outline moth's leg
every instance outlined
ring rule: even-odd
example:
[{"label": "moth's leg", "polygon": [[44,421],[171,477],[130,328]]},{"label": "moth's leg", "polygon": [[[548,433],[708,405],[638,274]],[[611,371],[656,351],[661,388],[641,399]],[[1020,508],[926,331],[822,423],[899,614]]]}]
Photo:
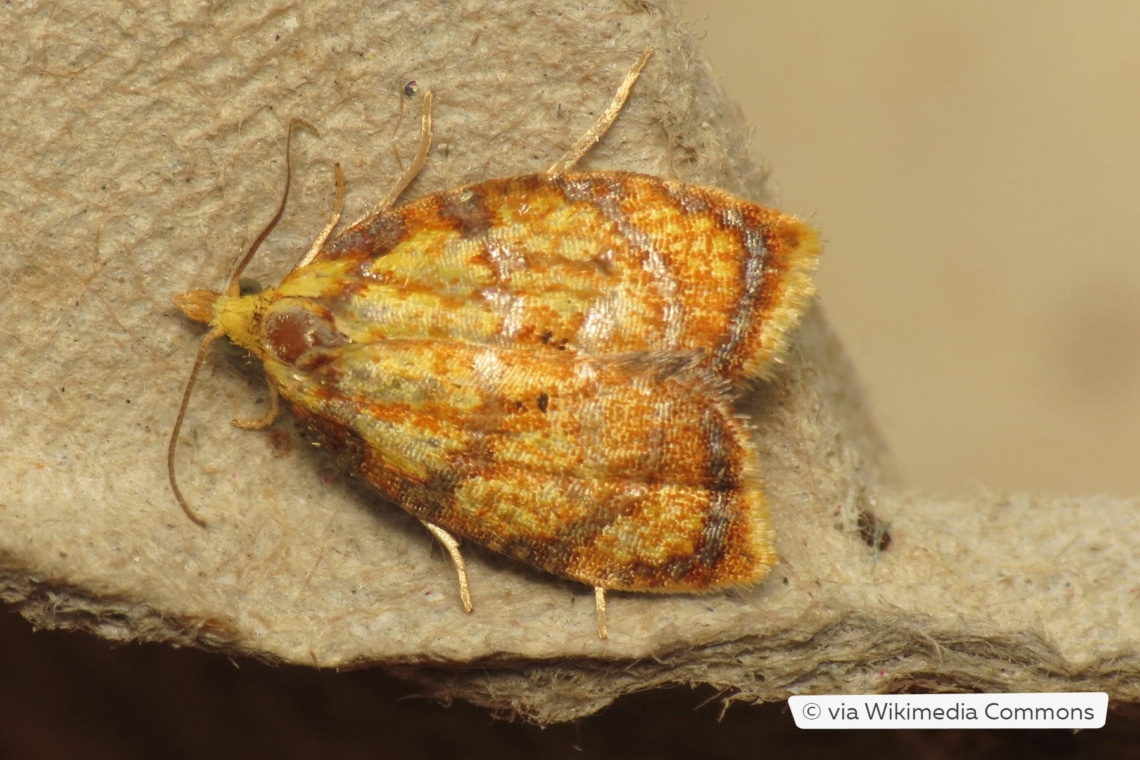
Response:
[{"label": "moth's leg", "polygon": [[334,169],[336,184],[336,198],[333,210],[325,226],[315,240],[306,254],[300,258],[293,268],[295,270],[306,266],[314,260],[338,223],[343,209],[345,194],[345,178],[339,164],[334,164]]},{"label": "moth's leg", "polygon": [[274,384],[268,383],[269,395],[269,407],[266,413],[260,418],[253,419],[241,418],[234,418],[231,423],[238,428],[249,430],[259,430],[268,427],[275,419],[279,412],[279,394]]},{"label": "moth's leg", "polygon": [[423,95],[423,103],[420,140],[417,152],[412,162],[397,181],[379,201],[366,218],[382,213],[390,208],[396,201],[400,195],[415,178],[425,165],[432,139],[432,109],[433,94],[430,90]]},{"label": "moth's leg", "polygon": [[606,610],[605,589],[599,587],[595,587],[595,602],[597,617],[599,639],[606,639],[608,635],[606,615]]},{"label": "moth's leg", "polygon": [[472,612],[473,608],[470,595],[469,584],[465,563],[460,550],[458,540],[445,530],[434,524],[421,520],[422,524],[437,538],[447,551],[450,556],[458,576],[461,600],[466,612]]},{"label": "moth's leg", "polygon": [[556,174],[569,171],[601,138],[613,124],[627,100],[632,88],[653,52],[653,48],[649,48],[642,55],[627,74],[618,89],[610,105],[599,117],[595,123],[575,144],[570,150],[547,170],[547,174]]}]

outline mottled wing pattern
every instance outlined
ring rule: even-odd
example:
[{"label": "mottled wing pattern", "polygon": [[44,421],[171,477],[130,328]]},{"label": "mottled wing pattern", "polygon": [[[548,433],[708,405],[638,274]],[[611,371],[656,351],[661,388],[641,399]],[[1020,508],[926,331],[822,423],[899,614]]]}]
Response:
[{"label": "mottled wing pattern", "polygon": [[286,397],[312,400],[296,411],[355,469],[386,496],[420,518],[554,574],[603,588],[672,591],[704,590],[755,581],[772,562],[771,532],[759,483],[755,452],[725,393],[724,382],[716,380],[689,355],[641,354],[604,358],[423,339],[398,339],[342,349],[304,374],[277,362],[266,362],[271,377]]},{"label": "mottled wing pattern", "polygon": [[758,580],[775,560],[754,445],[730,406],[729,388],[759,374],[783,352],[786,336],[812,292],[810,278],[819,244],[814,232],[799,220],[710,189],[624,173],[574,173],[501,179],[437,193],[362,221],[331,241],[312,263],[289,274],[278,287],[254,296],[218,299],[215,321],[226,334],[264,360],[269,379],[306,422],[365,479],[402,507],[430,523],[548,571],[602,588],[672,591],[705,590]]},{"label": "mottled wing pattern", "polygon": [[593,355],[649,350],[706,352],[707,367],[736,383],[762,374],[785,350],[787,333],[812,294],[811,276],[819,246],[815,231],[795,218],[715,190],[631,173],[599,172],[525,176],[494,180],[430,195],[356,224],[328,244],[312,266],[291,274],[282,290],[334,274],[355,276],[355,290],[337,305],[357,324],[373,333],[365,339],[429,336],[492,345],[547,345]]}]

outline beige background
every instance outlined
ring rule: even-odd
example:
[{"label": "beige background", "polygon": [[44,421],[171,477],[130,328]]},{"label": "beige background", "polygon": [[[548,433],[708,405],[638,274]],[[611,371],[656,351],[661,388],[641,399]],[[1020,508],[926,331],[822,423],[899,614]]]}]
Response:
[{"label": "beige background", "polygon": [[[203,532],[178,513],[166,482],[164,447],[200,329],[176,317],[169,299],[188,287],[217,284],[279,197],[287,117],[302,114],[322,130],[297,141],[290,208],[250,275],[264,283],[308,244],[328,209],[332,160],[350,176],[347,218],[354,218],[385,189],[416,122],[400,89],[412,77],[437,91],[436,147],[414,194],[545,166],[609,97],[632,57],[652,40],[659,50],[623,116],[585,165],[673,175],[761,197],[735,113],[668,14],[643,0],[467,0],[435,5],[419,0],[171,4],[108,1],[98,4],[0,4],[1,291],[7,296],[0,429],[7,443],[0,499],[0,596],[41,627],[74,627],[114,639],[163,641],[317,665],[384,664],[430,693],[548,722],[586,715],[620,694],[664,683],[708,683],[728,699],[779,700],[791,692],[1086,688],[1140,701],[1140,605],[1135,604],[1140,514],[1135,501],[993,496],[975,485],[1009,472],[992,451],[1024,451],[1052,477],[1067,470],[1096,478],[1088,466],[1057,466],[1029,448],[1046,435],[973,433],[959,449],[981,455],[945,481],[974,495],[957,500],[897,493],[880,485],[878,452],[825,321],[812,308],[779,377],[749,398],[781,558],[768,584],[708,598],[613,594],[610,640],[597,641],[589,590],[470,549],[478,612],[467,617],[457,603],[451,567],[414,520],[362,493],[282,421],[276,440],[237,430],[224,421],[264,404],[265,384],[219,349],[194,398],[179,457],[183,488],[212,524]],[[1028,400],[1027,380],[1104,383],[1104,356],[1122,356],[1087,339],[1122,334],[1126,318],[1086,317],[1076,333],[1048,309],[1009,305],[997,288],[1008,280],[1053,299],[1108,289],[1081,269],[1043,266],[1044,250],[1128,250],[1093,235],[1123,213],[1072,188],[1092,173],[1084,139],[1028,141],[1028,124],[1061,120],[978,116],[1038,87],[1003,83],[992,64],[976,75],[977,92],[953,85],[985,46],[960,41],[941,68],[887,55],[892,38],[911,40],[916,61],[955,36],[932,22],[910,19],[885,41],[834,15],[836,43],[808,22],[773,25],[777,15],[750,4],[749,18],[765,19],[736,49],[768,49],[778,61],[812,62],[809,72],[750,63],[770,87],[753,122],[768,131],[786,113],[788,128],[755,134],[787,188],[786,206],[814,217],[830,241],[823,278],[824,301],[860,358],[859,319],[900,357],[881,366],[859,359],[905,467],[915,452],[952,450],[947,430],[966,431],[969,404],[923,388],[911,367],[930,367],[971,401],[993,391]],[[1069,176],[1030,181],[1099,212],[1094,222],[1051,211],[1016,223],[1007,155],[1027,145],[1025,167],[1074,166]],[[993,233],[978,221],[966,246],[947,198],[981,197],[1007,221]],[[972,294],[943,312],[920,285],[931,274]],[[868,547],[858,521],[873,512],[892,526],[889,550]],[[936,135],[927,124],[989,125],[970,147]],[[1094,393],[1060,386],[1072,417],[1085,420]],[[1112,263],[1110,305],[1129,304],[1123,262]],[[1018,372],[997,361],[1018,345],[1042,362]],[[1041,102],[1083,114],[1085,133],[1092,106],[1046,92]],[[983,158],[967,190],[947,194],[947,178]],[[780,135],[807,136],[799,155],[783,155]],[[1063,33],[1038,58],[1066,61]],[[867,43],[825,63],[841,37]],[[1017,409],[1014,418],[1043,425],[1059,416]],[[931,408],[949,409],[953,423],[940,430],[929,421]],[[1004,277],[983,267],[1032,255]],[[1009,30],[1023,26],[973,19],[959,27]],[[860,134],[841,141],[823,129],[860,124]],[[894,61],[856,77],[852,61]],[[844,75],[837,86],[811,78],[815,69]],[[926,325],[934,335],[907,338],[899,326]],[[837,116],[792,106],[836,102]],[[896,267],[874,263],[897,240]],[[1050,341],[1026,336],[1039,324],[1053,325]],[[837,189],[838,198],[796,195],[796,184],[812,192]],[[756,42],[792,42],[795,58]],[[1094,451],[1074,434],[1065,453]],[[908,94],[896,108],[878,89]],[[1098,423],[1120,423],[1119,402]],[[938,231],[916,229],[919,217],[940,223]],[[950,373],[1002,367],[973,379]],[[855,115],[881,113],[879,125],[864,124]],[[706,35],[714,53],[735,47]],[[1131,136],[1125,119],[1101,120]],[[915,103],[927,103],[927,122],[913,114]],[[854,231],[844,218],[875,220]],[[919,141],[908,163],[906,135]],[[991,146],[1008,131],[1006,152]],[[901,423],[919,425],[909,441]]]},{"label": "beige background", "polygon": [[827,241],[819,279],[824,307],[851,354],[903,476],[916,487],[960,495],[989,491],[1140,494],[1140,189],[1140,4],[1125,2],[994,2],[916,3],[904,0],[850,3],[687,0],[684,11],[728,94],[742,104],[754,132],[752,151],[771,168],[784,208],[813,220]]}]

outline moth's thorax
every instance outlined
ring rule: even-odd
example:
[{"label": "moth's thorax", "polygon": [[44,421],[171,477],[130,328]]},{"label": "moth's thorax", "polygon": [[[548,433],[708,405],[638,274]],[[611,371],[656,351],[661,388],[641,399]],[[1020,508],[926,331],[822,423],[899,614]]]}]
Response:
[{"label": "moth's thorax", "polygon": [[279,289],[270,289],[257,294],[233,298],[221,297],[216,308],[216,321],[232,341],[250,351],[260,359],[269,363],[302,370],[311,369],[323,363],[353,341],[338,329],[337,321],[329,309],[314,299],[283,294]]}]

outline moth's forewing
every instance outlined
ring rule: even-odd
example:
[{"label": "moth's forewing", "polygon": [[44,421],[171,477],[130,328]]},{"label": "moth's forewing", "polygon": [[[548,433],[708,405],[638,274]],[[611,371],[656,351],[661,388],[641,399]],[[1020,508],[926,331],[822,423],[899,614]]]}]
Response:
[{"label": "moth's forewing", "polygon": [[706,352],[709,368],[735,383],[765,374],[765,368],[784,351],[788,335],[814,291],[811,281],[819,248],[816,231],[796,218],[737,198],[718,190],[619,171],[502,178],[430,195],[358,223],[330,242],[315,263],[342,263],[358,278],[361,312],[344,316],[375,322],[377,337],[420,337],[430,328],[436,336],[490,344],[553,345],[593,355],[649,350]]}]

